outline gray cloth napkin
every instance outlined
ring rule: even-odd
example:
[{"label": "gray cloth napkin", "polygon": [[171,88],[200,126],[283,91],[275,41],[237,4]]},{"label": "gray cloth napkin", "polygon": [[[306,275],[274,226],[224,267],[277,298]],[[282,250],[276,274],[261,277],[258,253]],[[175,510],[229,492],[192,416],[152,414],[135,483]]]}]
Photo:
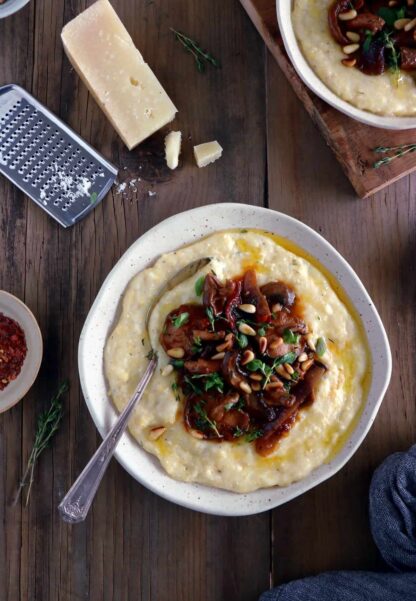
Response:
[{"label": "gray cloth napkin", "polygon": [[379,573],[356,571],[328,572],[317,576],[294,581],[276,588],[263,594],[258,601],[416,601],[416,444],[406,453],[396,453],[387,458],[374,474],[370,488],[370,524],[373,537],[384,560],[395,571]]}]

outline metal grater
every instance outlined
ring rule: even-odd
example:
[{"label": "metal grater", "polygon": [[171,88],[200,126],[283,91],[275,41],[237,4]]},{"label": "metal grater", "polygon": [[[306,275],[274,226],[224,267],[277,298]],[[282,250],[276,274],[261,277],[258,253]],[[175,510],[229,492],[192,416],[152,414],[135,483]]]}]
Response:
[{"label": "metal grater", "polygon": [[113,184],[117,174],[116,168],[107,161],[58,118],[23,89],[15,85],[0,86],[0,172],[4,175],[64,227],[71,226],[84,217],[102,200]]}]

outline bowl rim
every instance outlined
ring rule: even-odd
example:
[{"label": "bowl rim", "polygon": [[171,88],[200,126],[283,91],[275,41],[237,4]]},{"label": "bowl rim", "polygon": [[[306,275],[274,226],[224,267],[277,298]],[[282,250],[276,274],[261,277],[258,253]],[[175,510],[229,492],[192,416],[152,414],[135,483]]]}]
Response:
[{"label": "bowl rim", "polygon": [[[0,413],[6,412],[24,398],[33,385],[39,372],[43,357],[43,340],[41,331],[35,315],[23,301],[11,293],[4,290],[0,290],[0,296],[4,296],[9,299],[11,304],[18,306],[21,310],[25,312],[29,319],[32,328],[32,332],[36,339],[39,346],[39,354],[34,356],[33,368],[33,376],[28,383],[18,394],[13,400],[4,406],[0,405]],[[28,368],[29,364],[25,365],[27,356],[21,370],[15,381],[19,380],[20,376],[24,374],[24,370]],[[27,330],[24,330],[21,324],[19,323],[23,330],[27,339]]]},{"label": "bowl rim", "polygon": [[20,10],[27,4],[32,0],[7,0],[5,4],[0,7],[0,18],[5,18],[10,15],[14,14]]},{"label": "bowl rim", "polygon": [[406,130],[416,128],[416,117],[385,116],[376,114],[356,107],[343,99],[332,91],[319,77],[310,66],[303,54],[300,48],[294,32],[291,15],[292,11],[293,0],[276,0],[276,9],[279,28],[287,54],[296,72],[305,85],[314,93],[328,104],[346,115],[361,123],[378,128],[392,130]]},{"label": "bowl rim", "polygon": [[[294,218],[267,208],[235,203],[221,203],[197,208],[174,215],[156,225],[141,236],[128,248],[107,276],[90,310],[81,333],[79,344],[78,361],[81,386],[87,406],[94,422],[102,437],[106,434],[118,415],[107,395],[107,389],[103,371],[103,350],[127,284],[136,273],[150,265],[161,253],[161,246],[168,245],[171,251],[183,245],[172,233],[179,222],[183,228],[186,221],[199,231],[198,235],[188,233],[189,243],[217,231],[229,229],[234,225],[218,225],[222,221],[233,220],[235,227],[247,227],[247,222],[258,217],[268,223],[268,227],[260,226],[256,228],[276,232],[278,225],[288,229],[293,228],[298,234],[310,239],[306,245],[302,245],[287,234],[287,238],[293,241],[313,256],[331,272],[345,291],[346,283],[353,285],[360,295],[360,306],[345,292],[358,312],[367,312],[368,322],[363,324],[367,337],[370,329],[377,343],[377,357],[380,367],[377,380],[375,356],[370,344],[372,377],[372,383],[361,415],[343,446],[332,460],[315,469],[308,477],[286,487],[270,487],[247,493],[236,493],[198,484],[177,481],[167,475],[155,457],[144,451],[128,432],[124,433],[114,456],[129,474],[144,486],[163,498],[190,509],[210,514],[228,516],[239,516],[256,514],[276,507],[304,493],[335,474],[349,461],[366,436],[377,414],[390,380],[392,365],[390,348],[384,327],[373,303],[362,283],[351,267],[332,245],[313,229]],[[125,267],[131,272],[117,298],[110,301],[115,305],[108,311],[105,297],[110,295],[119,271]],[[96,383],[91,375],[91,369],[98,370],[99,387],[95,390],[107,398],[102,412],[92,399]],[[105,339],[98,346],[94,338],[102,316],[107,320]],[[129,455],[134,449],[136,461],[140,460],[151,473],[144,476]],[[143,251],[144,244],[158,241],[150,260]],[[336,273],[325,264],[326,256],[334,260],[338,267]],[[321,250],[324,261],[308,248],[313,242]],[[141,269],[135,270],[134,260],[141,262]],[[164,232],[169,241],[161,240],[160,230]],[[93,353],[97,353],[97,364],[94,368]],[[89,346],[88,339],[91,335],[95,343]],[[210,211],[215,224],[210,226]]]}]

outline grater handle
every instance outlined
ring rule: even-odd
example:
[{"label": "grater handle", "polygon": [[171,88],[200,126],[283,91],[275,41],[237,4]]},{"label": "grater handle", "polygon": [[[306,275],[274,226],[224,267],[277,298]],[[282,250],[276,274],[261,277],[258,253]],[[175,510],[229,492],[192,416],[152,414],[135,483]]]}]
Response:
[{"label": "grater handle", "polygon": [[63,520],[72,523],[77,523],[85,520],[98,488],[120,438],[125,431],[130,417],[136,405],[141,398],[157,366],[157,356],[153,355],[143,376],[138,384],[134,394],[114,425],[106,436],[102,443],[61,502],[58,509]]}]

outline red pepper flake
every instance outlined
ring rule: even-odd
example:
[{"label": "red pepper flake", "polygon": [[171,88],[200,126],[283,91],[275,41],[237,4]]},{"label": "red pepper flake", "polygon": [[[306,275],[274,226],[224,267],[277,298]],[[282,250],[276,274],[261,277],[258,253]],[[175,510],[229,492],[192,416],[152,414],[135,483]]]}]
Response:
[{"label": "red pepper flake", "polygon": [[24,332],[18,323],[14,320],[0,313],[0,391],[4,389],[12,381],[16,379],[20,372],[27,353],[27,346]]}]

